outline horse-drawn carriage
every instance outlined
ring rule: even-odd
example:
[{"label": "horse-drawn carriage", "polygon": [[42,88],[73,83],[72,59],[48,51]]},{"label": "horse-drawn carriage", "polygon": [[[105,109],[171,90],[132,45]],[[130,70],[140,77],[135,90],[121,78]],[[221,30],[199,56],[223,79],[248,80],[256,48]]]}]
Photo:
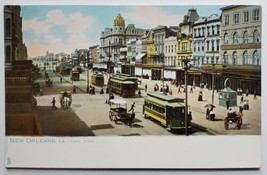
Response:
[{"label": "horse-drawn carriage", "polygon": [[127,102],[125,100],[121,99],[111,99],[110,102],[110,107],[109,116],[110,120],[115,122],[117,125],[120,121],[121,122],[132,127],[133,119],[135,118],[135,114],[134,112],[128,113],[127,110]]},{"label": "horse-drawn carriage", "polygon": [[229,112],[228,111],[227,116],[224,120],[224,126],[227,131],[229,129],[229,125],[232,124],[236,125],[235,126],[235,128],[240,129],[241,129],[242,121],[242,115],[243,117],[242,111],[238,111],[240,112]]},{"label": "horse-drawn carriage", "polygon": [[72,100],[72,95],[71,91],[68,91],[64,90],[66,91],[61,91],[60,94],[59,99],[61,106],[62,109],[67,109],[71,106]]}]

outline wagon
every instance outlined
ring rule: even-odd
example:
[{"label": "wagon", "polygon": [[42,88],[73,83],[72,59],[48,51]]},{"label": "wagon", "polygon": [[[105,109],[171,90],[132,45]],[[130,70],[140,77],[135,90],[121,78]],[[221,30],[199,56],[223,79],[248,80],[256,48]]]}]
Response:
[{"label": "wagon", "polygon": [[120,121],[121,122],[132,127],[133,119],[135,118],[135,114],[134,112],[128,113],[127,110],[127,102],[125,100],[121,99],[111,99],[110,102],[110,107],[109,116],[110,120],[115,122],[117,125]]},{"label": "wagon", "polygon": [[72,100],[72,95],[71,91],[61,91],[60,94],[59,99],[61,106],[62,109],[67,109],[71,106]]}]

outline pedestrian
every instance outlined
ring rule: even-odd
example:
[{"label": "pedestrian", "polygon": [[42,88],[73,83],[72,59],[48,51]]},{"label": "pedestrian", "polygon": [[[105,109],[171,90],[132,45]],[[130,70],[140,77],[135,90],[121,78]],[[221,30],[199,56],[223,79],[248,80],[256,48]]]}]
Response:
[{"label": "pedestrian", "polygon": [[226,101],[226,105],[227,111],[229,109],[230,103],[229,99],[227,99]]},{"label": "pedestrian", "polygon": [[254,91],[254,95],[253,99],[256,100],[257,98],[256,91]]},{"label": "pedestrian", "polygon": [[40,91],[40,96],[44,95],[43,94],[43,88],[41,86]]},{"label": "pedestrian", "polygon": [[100,94],[104,94],[104,89],[102,88],[101,87]]},{"label": "pedestrian", "polygon": [[51,103],[52,103],[52,110],[55,109],[56,111],[57,107],[55,105],[56,101],[54,96],[53,99]]},{"label": "pedestrian", "polygon": [[180,86],[179,84],[178,89],[178,93],[181,93]]},{"label": "pedestrian", "polygon": [[209,117],[210,111],[208,107],[206,110],[206,119],[210,118]]},{"label": "pedestrian", "polygon": [[190,92],[191,93],[193,93],[193,87],[191,85]]},{"label": "pedestrian", "polygon": [[240,104],[243,104],[244,98],[244,96],[242,95],[240,100]]},{"label": "pedestrian", "polygon": [[133,114],[134,112],[135,102],[133,102],[133,105],[132,103],[130,110],[129,108],[128,112],[132,111]]},{"label": "pedestrian", "polygon": [[198,101],[203,101],[203,95],[202,91],[199,91],[198,97]]},{"label": "pedestrian", "polygon": [[191,123],[192,119],[192,112],[190,110],[189,113],[187,115],[188,120],[187,123]]},{"label": "pedestrian", "polygon": [[138,92],[138,96],[141,97],[141,91],[139,90]]},{"label": "pedestrian", "polygon": [[73,94],[76,94],[76,86],[73,86]]},{"label": "pedestrian", "polygon": [[247,98],[249,94],[249,90],[247,88],[246,92],[246,96]]},{"label": "pedestrian", "polygon": [[145,92],[147,92],[147,88],[148,88],[146,83],[145,86]]}]

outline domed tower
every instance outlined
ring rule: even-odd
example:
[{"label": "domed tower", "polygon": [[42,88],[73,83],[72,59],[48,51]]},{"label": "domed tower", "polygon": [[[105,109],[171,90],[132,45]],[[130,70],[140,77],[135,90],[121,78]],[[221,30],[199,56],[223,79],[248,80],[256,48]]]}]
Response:
[{"label": "domed tower", "polygon": [[115,18],[113,26],[113,30],[116,32],[117,32],[121,33],[125,31],[125,21],[121,15],[122,14],[117,14],[119,15]]}]

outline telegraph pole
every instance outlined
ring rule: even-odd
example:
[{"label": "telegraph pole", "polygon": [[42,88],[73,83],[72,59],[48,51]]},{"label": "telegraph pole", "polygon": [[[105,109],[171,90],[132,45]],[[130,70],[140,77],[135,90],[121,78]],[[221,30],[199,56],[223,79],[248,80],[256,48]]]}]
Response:
[{"label": "telegraph pole", "polygon": [[87,53],[87,88],[86,92],[89,93],[89,61],[90,51],[90,47]]},{"label": "telegraph pole", "polygon": [[187,81],[188,69],[190,69],[190,66],[188,65],[189,61],[188,58],[181,60],[184,62],[185,78],[185,133],[187,137],[188,135],[188,92],[187,88],[188,84]]}]

